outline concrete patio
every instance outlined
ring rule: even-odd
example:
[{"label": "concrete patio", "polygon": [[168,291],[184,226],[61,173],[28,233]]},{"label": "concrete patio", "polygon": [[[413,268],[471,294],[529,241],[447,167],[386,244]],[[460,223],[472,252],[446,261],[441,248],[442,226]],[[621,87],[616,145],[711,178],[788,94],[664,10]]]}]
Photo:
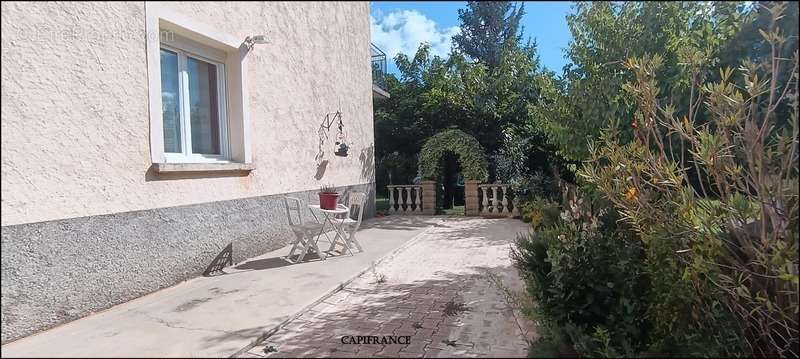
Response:
[{"label": "concrete patio", "polygon": [[[290,264],[282,259],[290,249],[286,247],[226,268],[224,274],[210,277],[199,277],[39,334],[3,345],[2,357],[178,357],[265,356],[264,345],[273,345],[279,348],[278,356],[525,356],[531,323],[521,323],[489,275],[518,291],[522,286],[508,258],[508,249],[516,233],[527,230],[527,224],[509,219],[488,220],[479,218],[392,216],[366,221],[357,235],[366,251],[352,256],[333,257],[323,261],[311,259],[299,264]],[[412,340],[409,346],[356,345],[341,346],[341,335],[410,335]],[[444,307],[448,302],[464,304],[463,311],[448,316]]]},{"label": "concrete patio", "polygon": [[307,258],[303,263],[294,265],[281,259],[290,251],[288,246],[225,269],[226,274],[209,277],[199,277],[38,334],[15,341],[2,346],[2,357],[142,357],[231,356],[247,346],[257,338],[368,268],[371,264],[397,249],[428,228],[437,220],[432,217],[404,217],[394,216],[365,221],[357,235],[366,252],[351,256],[333,257],[323,261]]}]

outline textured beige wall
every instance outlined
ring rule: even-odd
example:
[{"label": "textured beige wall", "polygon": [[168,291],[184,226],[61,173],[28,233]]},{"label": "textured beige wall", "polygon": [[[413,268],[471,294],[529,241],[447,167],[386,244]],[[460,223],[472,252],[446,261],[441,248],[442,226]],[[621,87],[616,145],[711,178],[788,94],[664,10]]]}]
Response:
[{"label": "textured beige wall", "polygon": [[[365,2],[330,3],[310,2],[278,3],[175,3],[166,6],[197,21],[242,39],[251,34],[266,34],[271,43],[257,46],[249,55],[248,82],[251,117],[253,161],[257,169],[245,177],[196,176],[155,180],[150,169],[147,70],[144,35],[145,11],[144,3],[2,3],[2,225],[8,225],[215,201],[313,189],[326,182],[338,186],[372,182],[374,178],[372,109],[369,55],[369,5]],[[325,113],[341,108],[351,144],[350,157],[333,157],[331,142],[325,153],[330,162],[321,180],[314,179],[317,173],[318,127]]]}]

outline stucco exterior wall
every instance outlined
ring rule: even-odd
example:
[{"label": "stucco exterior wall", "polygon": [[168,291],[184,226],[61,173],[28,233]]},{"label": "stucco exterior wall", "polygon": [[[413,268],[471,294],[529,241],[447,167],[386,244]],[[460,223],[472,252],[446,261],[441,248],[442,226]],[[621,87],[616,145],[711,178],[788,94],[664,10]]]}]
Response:
[{"label": "stucco exterior wall", "polygon": [[[219,31],[242,38],[255,34],[266,34],[270,43],[256,46],[248,56],[248,82],[254,171],[246,176],[203,175],[160,177],[152,174],[149,141],[147,68],[145,46],[145,3],[20,3],[2,2],[2,222],[3,226],[312,190],[323,184],[342,186],[374,182],[372,99],[369,56],[369,5],[365,2],[295,2],[169,3],[167,7]],[[326,113],[341,109],[351,149],[349,157],[334,157],[331,143],[326,144],[327,167],[322,171],[315,160],[319,145],[318,128]]]},{"label": "stucco exterior wall", "polygon": [[[270,43],[257,45],[248,55],[247,74],[253,172],[157,174],[151,163],[148,93],[148,76],[145,27],[147,6],[142,2],[70,3],[2,3],[2,14],[2,305],[3,343],[75,319],[199,275],[224,248],[231,248],[234,262],[278,248],[293,238],[286,219],[282,194],[292,194],[313,203],[320,184],[331,184],[343,191],[371,192],[365,219],[374,212],[374,157],[368,3],[303,2],[168,3],[161,5],[211,29],[244,40],[248,35],[265,34]],[[326,114],[341,110],[351,154],[347,157],[334,157],[332,139],[322,149],[328,166],[318,167],[319,127]],[[335,125],[328,134],[335,139]]]}]

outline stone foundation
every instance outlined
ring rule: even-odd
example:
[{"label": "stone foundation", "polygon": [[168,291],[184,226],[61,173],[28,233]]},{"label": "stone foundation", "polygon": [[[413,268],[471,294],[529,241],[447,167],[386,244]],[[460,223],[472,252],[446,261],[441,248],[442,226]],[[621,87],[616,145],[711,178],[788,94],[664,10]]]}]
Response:
[{"label": "stone foundation", "polygon": [[[284,246],[294,238],[288,225],[283,199],[284,194],[299,197],[311,204],[318,203],[317,190],[181,206],[7,226],[2,226],[2,343],[14,340],[122,303],[202,274],[222,251],[231,244],[233,261],[237,262]],[[339,188],[341,192],[361,191],[370,193],[363,218],[374,217],[374,183]]]}]

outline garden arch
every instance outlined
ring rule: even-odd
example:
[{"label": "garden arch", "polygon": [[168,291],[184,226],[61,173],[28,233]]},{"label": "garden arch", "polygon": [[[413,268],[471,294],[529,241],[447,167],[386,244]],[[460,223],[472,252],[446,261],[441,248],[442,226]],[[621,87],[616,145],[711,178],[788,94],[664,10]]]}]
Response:
[{"label": "garden arch", "polygon": [[446,154],[451,153],[456,156],[462,168],[462,172],[466,180],[472,180],[485,181],[488,177],[488,162],[483,148],[476,138],[458,129],[449,129],[440,132],[429,138],[422,147],[418,162],[420,174],[424,180],[436,180],[439,176],[440,162]]},{"label": "garden arch", "polygon": [[[442,208],[455,208],[462,197],[464,201],[464,215],[477,215],[477,183],[486,181],[489,176],[489,163],[486,159],[486,153],[478,140],[464,132],[456,129],[448,129],[431,136],[424,144],[419,154],[419,171],[422,179],[430,181],[428,189],[423,189],[423,193],[432,192],[432,197],[425,193],[426,202],[435,204],[429,209],[431,214]],[[452,165],[460,165],[464,183],[459,185],[454,173],[446,173],[453,170]],[[438,181],[441,181],[442,191],[436,190]]]}]

